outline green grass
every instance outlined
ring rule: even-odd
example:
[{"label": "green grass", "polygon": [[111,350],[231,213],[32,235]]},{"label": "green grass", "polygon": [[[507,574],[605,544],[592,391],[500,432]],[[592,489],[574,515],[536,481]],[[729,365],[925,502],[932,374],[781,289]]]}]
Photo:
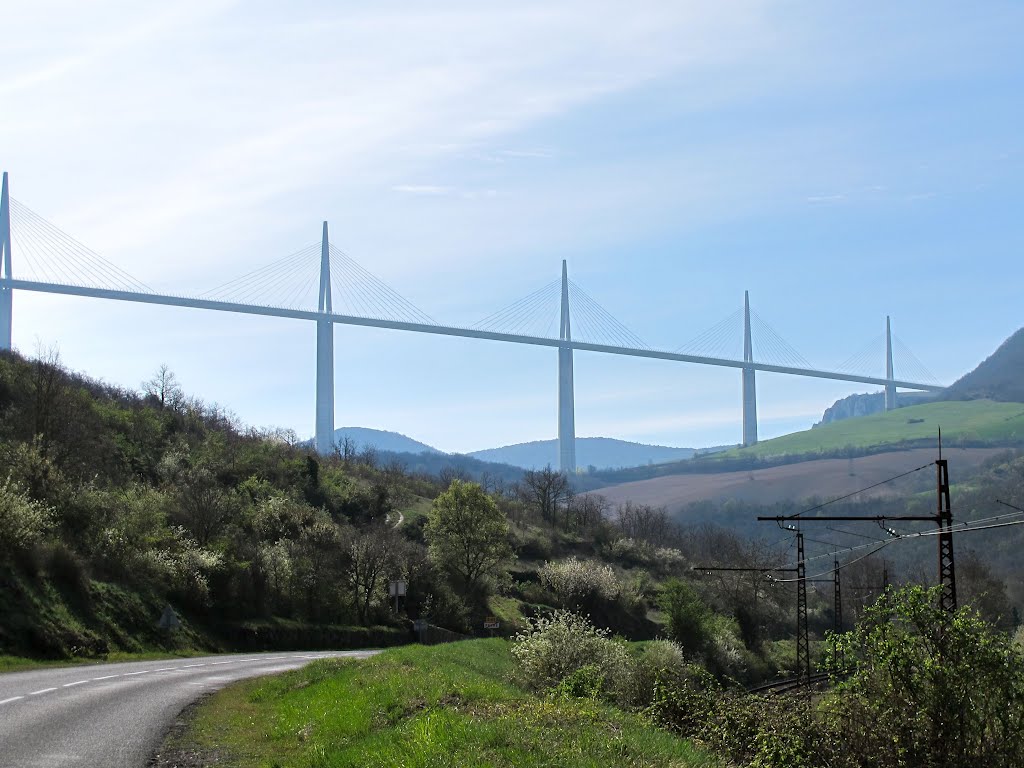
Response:
[{"label": "green grass", "polygon": [[640,718],[589,700],[559,700],[531,695],[506,681],[513,664],[505,640],[476,640],[428,648],[416,646],[390,650],[366,661],[336,660],[317,662],[303,669],[272,678],[247,681],[219,692],[199,709],[188,730],[168,747],[196,748],[219,759],[216,765],[270,768],[336,768],[360,766],[388,768],[421,768],[448,766],[615,766],[619,768],[646,766],[713,766],[719,763],[686,742],[656,728]]},{"label": "green grass", "polygon": [[426,517],[432,505],[432,500],[424,497],[416,497],[413,501],[399,510],[404,519],[403,526],[415,526],[421,519]]},{"label": "green grass", "polygon": [[494,595],[489,599],[488,606],[491,614],[500,621],[501,625],[497,632],[498,636],[507,636],[525,628],[528,624],[523,612],[523,602],[515,598]]},{"label": "green grass", "polygon": [[715,459],[748,456],[772,456],[810,454],[840,450],[847,447],[862,449],[885,445],[897,445],[914,441],[935,440],[940,426],[944,442],[953,446],[959,442],[1005,444],[1024,441],[1024,404],[977,400],[930,403],[902,408],[890,412],[840,421],[761,442],[749,448],[734,449],[715,455]]}]

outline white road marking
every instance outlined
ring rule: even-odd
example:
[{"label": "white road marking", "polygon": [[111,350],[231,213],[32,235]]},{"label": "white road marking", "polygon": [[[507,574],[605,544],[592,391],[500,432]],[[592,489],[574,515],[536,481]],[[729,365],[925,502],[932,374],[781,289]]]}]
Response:
[{"label": "white road marking", "polygon": [[149,673],[152,670],[142,670],[144,671],[139,671],[127,673],[124,673],[124,676],[135,676]]},{"label": "white road marking", "polygon": [[101,677],[92,678],[92,681],[98,681],[110,679],[115,678],[121,676],[119,675],[111,675],[107,676],[103,676]]},{"label": "white road marking", "polygon": [[28,695],[32,696],[44,694],[50,692],[57,690],[57,689],[52,687],[50,688],[43,689],[34,692],[30,692]]},{"label": "white road marking", "polygon": [[154,672],[173,671],[179,668],[169,667],[167,668],[162,668],[153,670]]},{"label": "white road marking", "polygon": [[82,680],[80,681],[74,682],[62,685],[62,687],[67,688],[76,686],[84,684],[91,681],[87,680]]},{"label": "white road marking", "polygon": [[2,705],[16,701],[24,698],[24,696],[15,696],[7,699],[0,700],[0,705]]},{"label": "white road marking", "polygon": [[184,668],[194,668],[206,666],[205,662],[204,664],[200,664],[184,665],[183,669]]},{"label": "white road marking", "polygon": [[230,661],[226,661],[216,662],[210,663],[211,666],[228,664],[233,663],[234,663],[234,660],[228,660]]}]

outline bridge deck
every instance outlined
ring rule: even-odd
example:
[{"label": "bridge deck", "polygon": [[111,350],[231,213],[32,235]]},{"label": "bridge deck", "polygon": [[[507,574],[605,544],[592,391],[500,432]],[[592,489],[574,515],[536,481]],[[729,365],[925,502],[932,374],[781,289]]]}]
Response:
[{"label": "bridge deck", "polygon": [[906,389],[936,392],[946,388],[940,385],[829,371],[685,354],[675,352],[572,341],[467,328],[364,317],[200,299],[153,293],[143,293],[11,279],[0,279],[0,287],[37,292],[108,299],[123,301],[314,321],[327,319],[336,324],[370,327],[559,348],[705,365],[743,369],[885,386],[890,385]]}]

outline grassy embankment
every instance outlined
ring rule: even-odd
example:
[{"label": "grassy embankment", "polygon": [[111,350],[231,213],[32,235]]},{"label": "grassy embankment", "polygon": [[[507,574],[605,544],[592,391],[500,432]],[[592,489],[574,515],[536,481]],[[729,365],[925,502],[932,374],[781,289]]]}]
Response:
[{"label": "grassy embankment", "polygon": [[961,443],[979,443],[1006,444],[1024,442],[1024,404],[978,400],[939,402],[901,408],[891,412],[833,422],[816,428],[763,441],[754,446],[728,450],[706,460],[710,463],[717,459],[826,453],[850,447],[864,449],[890,445],[897,446],[918,441],[935,440],[941,426],[944,441],[950,445]]},{"label": "grassy embankment", "polygon": [[247,681],[221,691],[201,707],[185,732],[170,740],[164,754],[180,749],[218,756],[217,765],[272,768],[366,766],[617,766],[714,766],[720,763],[688,743],[655,728],[641,718],[589,700],[536,697],[507,681],[513,664],[505,640],[478,640],[428,648],[416,646],[390,650],[366,661],[336,660],[317,662],[301,670],[276,677]]}]

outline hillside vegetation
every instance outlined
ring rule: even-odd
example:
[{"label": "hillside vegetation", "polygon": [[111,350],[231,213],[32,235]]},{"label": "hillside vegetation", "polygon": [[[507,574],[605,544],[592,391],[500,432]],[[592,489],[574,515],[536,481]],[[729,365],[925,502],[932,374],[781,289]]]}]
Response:
[{"label": "hillside vegetation", "polygon": [[[138,392],[113,388],[66,371],[53,359],[28,360],[9,354],[0,357],[0,448],[8,471],[0,487],[0,654],[56,659],[159,650],[348,647],[383,646],[411,640],[413,618],[465,635],[483,633],[483,618],[497,616],[505,634],[554,609],[582,610],[623,636],[646,640],[667,632],[662,593],[674,579],[690,579],[690,565],[720,548],[730,557],[765,557],[751,545],[721,532],[686,531],[670,523],[664,510],[629,504],[613,509],[599,499],[575,494],[568,477],[548,469],[521,473],[519,482],[481,475],[482,484],[467,482],[458,465],[425,475],[370,450],[339,449],[333,456],[316,456],[286,431],[246,429],[221,408],[187,397],[169,370],[163,369]],[[762,596],[756,612],[745,611],[740,593],[708,584],[699,597],[708,607],[706,660],[718,673],[760,680],[792,664],[788,591]],[[157,623],[168,604],[184,624],[178,631],[161,630]],[[396,608],[387,591],[390,579],[406,580],[408,592]],[[813,619],[817,634],[829,621],[821,612]]]},{"label": "hillside vegetation", "polygon": [[944,442],[950,445],[1009,445],[1024,442],[1024,404],[986,400],[938,402],[906,407],[890,412],[825,424],[813,429],[763,441],[754,446],[734,449],[720,454],[720,458],[824,454],[839,452],[846,448],[861,449],[879,449],[884,446],[909,446],[928,441],[935,445],[941,427]]},{"label": "hillside vegetation", "polygon": [[952,400],[970,400],[985,398],[1000,401],[1024,402],[1024,327],[1009,337],[995,352],[974,370],[962,377],[941,394],[942,398]]}]

